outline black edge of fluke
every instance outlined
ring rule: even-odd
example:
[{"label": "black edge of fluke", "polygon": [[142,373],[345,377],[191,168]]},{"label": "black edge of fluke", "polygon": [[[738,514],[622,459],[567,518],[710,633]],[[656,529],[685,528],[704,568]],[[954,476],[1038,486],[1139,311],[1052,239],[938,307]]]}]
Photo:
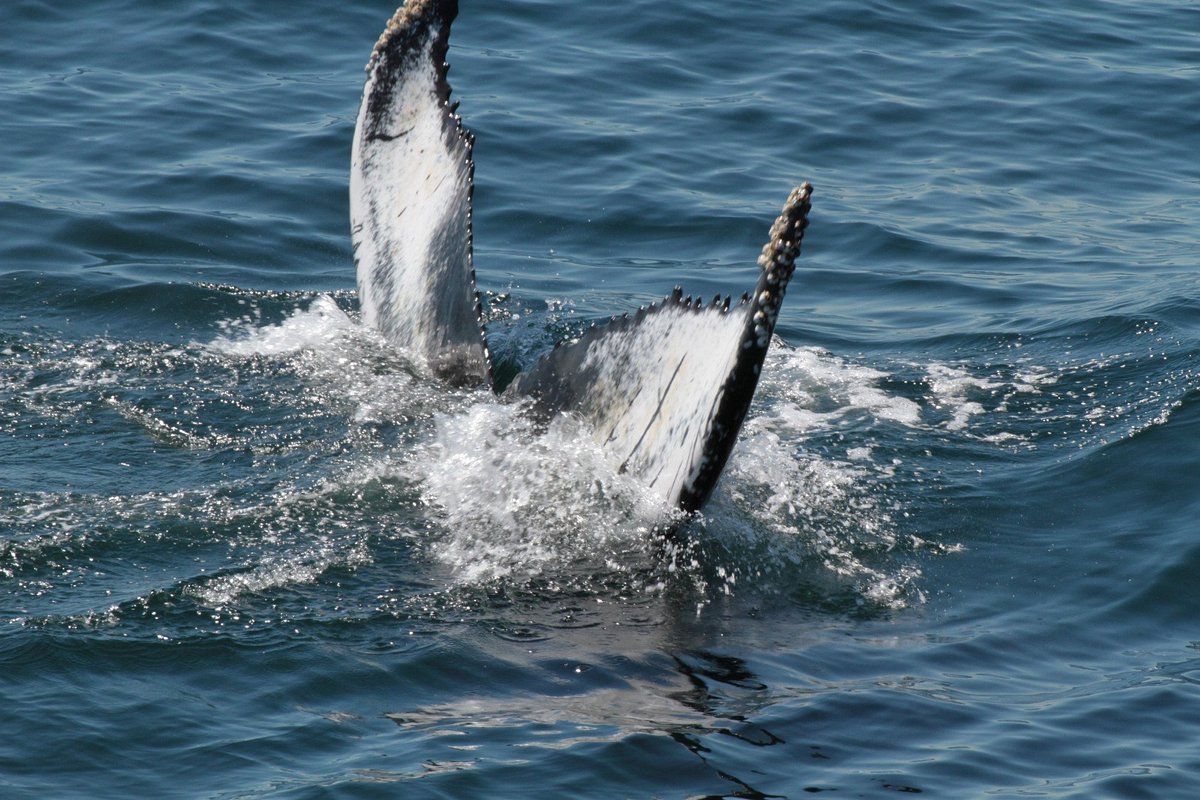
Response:
[{"label": "black edge of fluke", "polygon": [[[458,12],[458,0],[411,0],[398,8],[388,22],[376,43],[365,67],[365,72],[372,73],[385,56],[400,61],[424,56],[423,42],[430,27],[435,25],[439,31],[433,39],[429,55],[437,70],[438,99],[448,103],[451,92],[447,77],[449,67],[447,59],[449,44],[450,27]],[[391,76],[399,75],[401,71],[395,66],[385,71]],[[389,81],[380,87],[387,90],[393,84]]]},{"label": "black edge of fluke", "polygon": [[812,184],[805,182],[792,190],[781,212],[772,225],[757,262],[761,269],[752,299],[743,294],[743,301],[753,303],[742,337],[742,349],[727,379],[703,450],[706,456],[690,486],[684,486],[678,504],[686,512],[698,511],[710,496],[731,453],[754,395],[787,286],[794,272],[811,206]]},{"label": "black edge of fluke", "polygon": [[[392,102],[396,82],[410,73],[416,62],[428,57],[436,69],[436,96],[445,113],[443,119],[447,136],[452,139],[461,138],[467,146],[469,158],[473,138],[456,113],[457,104],[450,105],[452,89],[448,80],[448,56],[450,29],[458,11],[458,0],[411,0],[396,10],[374,46],[365,68],[369,76],[367,87],[368,95],[364,98],[369,124],[385,118],[387,108]],[[372,124],[365,132],[367,139],[382,138],[382,132]],[[424,44],[431,30],[435,31],[427,53]]]}]

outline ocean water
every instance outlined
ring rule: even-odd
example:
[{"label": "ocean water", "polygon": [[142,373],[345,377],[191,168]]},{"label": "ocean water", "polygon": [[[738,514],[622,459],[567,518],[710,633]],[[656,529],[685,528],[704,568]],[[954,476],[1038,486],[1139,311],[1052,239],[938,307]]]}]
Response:
[{"label": "ocean water", "polygon": [[532,798],[889,797],[1192,798],[1200,796],[1200,149],[1200,10],[1188,2],[1088,0],[1044,7],[982,2],[650,3],[464,2],[451,39],[451,82],[476,141],[475,255],[500,370],[512,375],[560,338],[670,292],[739,294],[753,285],[758,248],[791,185],[815,184],[812,220],[754,408],[711,504],[684,528],[686,547],[665,549],[650,530],[661,511],[565,423],[537,432],[510,405],[426,381],[358,321],[348,226],[347,170],[364,63],[393,6],[377,2],[318,3],[100,0],[81,6],[14,0],[0,4],[0,773],[3,798]]}]

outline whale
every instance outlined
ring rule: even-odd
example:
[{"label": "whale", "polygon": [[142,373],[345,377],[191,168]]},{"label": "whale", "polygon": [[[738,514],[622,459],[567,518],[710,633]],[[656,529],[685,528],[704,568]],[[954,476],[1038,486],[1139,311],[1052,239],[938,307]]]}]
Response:
[{"label": "whale", "polygon": [[732,451],[751,404],[808,223],[813,188],[807,181],[791,190],[756,259],[757,281],[742,297],[693,298],[677,286],[660,301],[594,325],[580,336],[559,343],[501,390],[495,379],[473,256],[473,136],[459,114],[447,76],[450,30],[458,11],[456,0],[411,0],[394,12],[371,52],[354,132],[349,180],[351,231],[361,318],[434,379],[455,387],[483,387],[510,401],[526,403],[542,419],[571,414],[590,432],[614,470],[636,477],[655,498],[686,513],[699,511],[712,493]]}]

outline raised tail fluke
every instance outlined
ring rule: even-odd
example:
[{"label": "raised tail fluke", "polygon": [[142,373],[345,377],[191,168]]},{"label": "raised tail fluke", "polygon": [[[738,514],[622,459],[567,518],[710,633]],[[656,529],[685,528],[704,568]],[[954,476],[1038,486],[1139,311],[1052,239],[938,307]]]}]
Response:
[{"label": "raised tail fluke", "polygon": [[397,10],[372,52],[354,137],[350,183],[351,224],[363,321],[379,330],[393,344],[427,365],[433,374],[456,385],[491,385],[491,365],[482,325],[482,309],[475,283],[472,250],[473,139],[451,106],[446,59],[450,26],[458,11],[454,0],[413,0]]},{"label": "raised tail fluke", "polygon": [[[411,0],[394,14],[372,53],[355,133],[350,184],[352,230],[363,319],[436,376],[456,385],[492,386],[492,371],[472,259],[473,141],[451,104],[446,61],[450,28],[458,10],[455,0]],[[692,512],[709,497],[731,452],[752,399],[807,222],[812,187],[806,183],[792,191],[759,258],[760,274],[754,291],[735,304],[717,297],[707,304],[676,291],[660,303],[613,320],[557,347],[514,381],[505,394],[530,397],[543,414],[570,413],[584,419],[618,470],[638,476],[668,503]]]},{"label": "raised tail fluke", "polygon": [[515,380],[507,392],[534,397],[537,408],[545,414],[574,413],[586,421],[618,470],[637,474],[668,503],[690,512],[699,509],[710,495],[731,452],[750,405],[807,223],[812,187],[806,183],[792,191],[757,261],[761,269],[754,292],[734,305],[716,298],[710,303],[684,298],[680,289],[657,304],[592,329],[574,341],[560,345]]}]

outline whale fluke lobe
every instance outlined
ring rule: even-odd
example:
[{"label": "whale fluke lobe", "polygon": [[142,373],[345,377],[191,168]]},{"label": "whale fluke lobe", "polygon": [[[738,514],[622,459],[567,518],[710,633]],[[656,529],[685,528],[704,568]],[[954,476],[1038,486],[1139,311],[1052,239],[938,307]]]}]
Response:
[{"label": "whale fluke lobe", "polygon": [[577,340],[556,348],[514,381],[507,392],[534,397],[536,407],[544,414],[571,412],[585,419],[620,471],[632,471],[669,502],[691,512],[700,508],[710,495],[731,452],[753,396],[786,288],[792,275],[811,204],[811,186],[805,183],[793,191],[772,227],[758,262],[761,269],[753,297],[735,306],[696,303],[679,288],[638,318],[614,317],[607,326],[591,329]]},{"label": "whale fluke lobe", "polygon": [[433,374],[457,385],[491,385],[491,366],[482,326],[482,310],[475,284],[472,250],[471,208],[473,185],[472,137],[455,114],[450,99],[446,58],[450,25],[458,10],[456,1],[414,0],[397,10],[375,46],[366,68],[368,73],[354,135],[350,181],[351,224],[363,320],[417,360],[426,362]]},{"label": "whale fluke lobe", "polygon": [[[372,52],[355,131],[350,182],[351,222],[363,319],[434,375],[455,385],[494,386],[472,256],[473,136],[462,126],[447,78],[448,37],[458,8],[455,0],[411,0],[394,14]],[[806,182],[792,191],[758,258],[759,274],[755,289],[735,303],[719,294],[706,304],[702,295],[686,295],[678,285],[661,301],[591,327],[577,339],[560,343],[508,386],[505,398],[528,397],[540,415],[572,414],[585,421],[617,470],[638,476],[667,503],[691,512],[700,508],[714,489],[747,414],[808,220],[812,188]]]}]

